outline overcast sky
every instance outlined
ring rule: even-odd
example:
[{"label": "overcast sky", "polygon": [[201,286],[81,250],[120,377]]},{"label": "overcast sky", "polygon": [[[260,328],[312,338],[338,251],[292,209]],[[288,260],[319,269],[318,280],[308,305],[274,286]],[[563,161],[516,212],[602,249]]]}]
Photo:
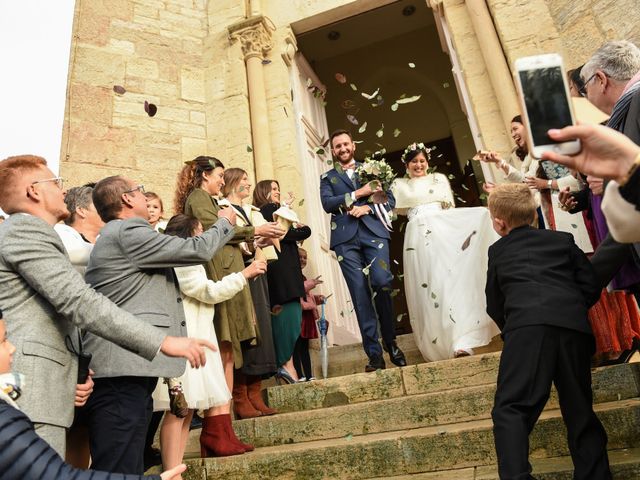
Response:
[{"label": "overcast sky", "polygon": [[0,76],[0,159],[13,155],[29,153],[45,157],[54,172],[58,172],[63,121],[74,8],[75,0],[0,0],[0,64],[2,72]]}]

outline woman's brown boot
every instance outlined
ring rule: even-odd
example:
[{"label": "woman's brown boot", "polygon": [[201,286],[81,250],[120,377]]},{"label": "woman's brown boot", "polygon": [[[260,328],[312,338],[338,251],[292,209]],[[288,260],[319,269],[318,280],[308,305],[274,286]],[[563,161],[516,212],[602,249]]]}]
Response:
[{"label": "woman's brown boot", "polygon": [[244,419],[257,417],[262,415],[262,412],[254,407],[247,396],[247,390],[246,377],[237,370],[234,373],[234,384],[232,393],[234,410],[237,419]]},{"label": "woman's brown boot", "polygon": [[265,404],[262,396],[261,387],[261,381],[260,377],[256,376],[249,376],[245,376],[246,380],[247,388],[247,395],[250,401],[254,408],[258,410],[264,415],[272,415],[278,413],[275,409],[269,407]]},{"label": "woman's brown boot", "polygon": [[235,443],[230,437],[227,431],[226,421],[225,417],[229,417],[229,415],[217,415],[203,418],[203,428],[200,436],[201,454],[202,458],[209,457],[221,457],[241,454],[245,453],[246,449]]}]

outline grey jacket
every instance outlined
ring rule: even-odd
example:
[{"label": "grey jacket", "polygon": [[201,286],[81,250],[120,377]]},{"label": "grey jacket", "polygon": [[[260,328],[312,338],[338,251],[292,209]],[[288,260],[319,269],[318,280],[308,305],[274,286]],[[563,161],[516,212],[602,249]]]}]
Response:
[{"label": "grey jacket", "polygon": [[[161,328],[167,335],[186,336],[187,332],[181,294],[172,268],[203,263],[211,259],[217,250],[233,237],[234,229],[226,219],[221,219],[200,236],[185,239],[156,232],[147,221],[140,218],[110,221],[103,228],[91,254],[84,279],[95,289],[109,298],[117,305],[149,324]],[[178,377],[185,371],[185,359],[168,357],[161,353],[151,361],[139,357],[104,339],[90,333],[85,336],[84,349],[94,355],[90,366],[95,372],[95,377],[140,376],[151,377]]]},{"label": "grey jacket", "polygon": [[3,310],[9,338],[16,347],[13,369],[25,375],[28,385],[18,404],[33,422],[69,427],[72,422],[77,374],[77,357],[65,347],[65,336],[77,340],[77,327],[104,337],[150,360],[157,354],[166,333],[140,321],[91,289],[71,264],[60,238],[51,226],[38,217],[25,214],[15,214],[0,225],[0,306]]}]

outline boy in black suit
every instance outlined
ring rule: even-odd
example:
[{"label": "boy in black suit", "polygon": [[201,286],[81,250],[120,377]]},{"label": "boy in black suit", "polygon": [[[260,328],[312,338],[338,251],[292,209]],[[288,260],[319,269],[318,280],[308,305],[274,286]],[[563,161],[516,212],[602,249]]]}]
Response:
[{"label": "boy in black suit", "polygon": [[536,207],[531,191],[523,184],[506,184],[496,187],[489,197],[489,206],[494,228],[502,238],[490,247],[486,290],[487,312],[501,329],[504,345],[500,362],[493,412],[494,434],[500,479],[533,479],[529,462],[529,436],[549,397],[552,381],[556,386],[563,418],[567,428],[569,449],[574,463],[574,479],[602,480],[611,478],[606,448],[607,436],[592,407],[590,359],[595,349],[595,342],[587,317],[588,309],[599,299],[600,289],[593,268],[585,255],[576,245],[569,233],[532,228]]}]

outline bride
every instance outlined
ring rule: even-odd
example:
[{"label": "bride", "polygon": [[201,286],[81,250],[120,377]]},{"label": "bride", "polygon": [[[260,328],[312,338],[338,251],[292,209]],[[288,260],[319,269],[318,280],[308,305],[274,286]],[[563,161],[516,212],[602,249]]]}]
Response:
[{"label": "bride", "polygon": [[429,361],[434,361],[473,354],[473,348],[488,344],[500,331],[486,313],[485,289],[488,247],[498,238],[493,230],[488,210],[483,207],[476,207],[455,209],[453,195],[446,175],[428,172],[429,149],[422,144],[413,143],[407,147],[402,157],[409,178],[396,179],[392,187],[396,202],[396,214],[407,215],[408,221],[404,236],[403,260],[404,264],[404,284],[411,325],[416,342],[424,358]]}]

